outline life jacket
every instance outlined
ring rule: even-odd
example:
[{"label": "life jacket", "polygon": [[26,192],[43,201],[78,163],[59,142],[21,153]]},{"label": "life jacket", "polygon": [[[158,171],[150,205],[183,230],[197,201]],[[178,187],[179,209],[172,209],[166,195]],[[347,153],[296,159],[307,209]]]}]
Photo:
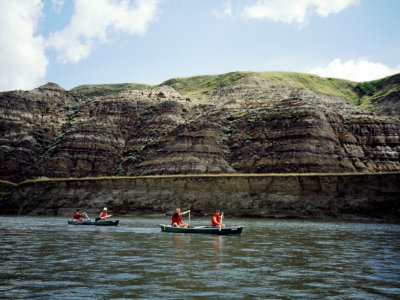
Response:
[{"label": "life jacket", "polygon": [[106,215],[107,217],[107,211],[103,210],[100,214],[100,215],[101,220],[106,220],[107,219]]},{"label": "life jacket", "polygon": [[[214,213],[211,219],[212,226],[218,226],[221,220],[219,213],[215,212],[217,213]],[[217,222],[217,223],[214,221],[214,216],[215,218],[215,219]]]},{"label": "life jacket", "polygon": [[178,223],[176,224],[180,225],[182,220],[182,215],[181,213],[177,214],[179,213],[174,213],[172,216],[171,226],[172,225],[175,223]]},{"label": "life jacket", "polygon": [[76,212],[74,212],[72,216],[72,219],[75,220],[80,220],[81,218],[82,217],[80,213]]}]

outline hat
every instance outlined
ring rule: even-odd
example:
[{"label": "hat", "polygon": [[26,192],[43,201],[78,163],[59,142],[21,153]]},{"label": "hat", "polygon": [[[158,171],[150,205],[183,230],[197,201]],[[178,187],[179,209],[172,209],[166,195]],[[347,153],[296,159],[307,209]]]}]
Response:
[{"label": "hat", "polygon": [[107,206],[106,208],[105,206],[103,210],[107,210]]}]

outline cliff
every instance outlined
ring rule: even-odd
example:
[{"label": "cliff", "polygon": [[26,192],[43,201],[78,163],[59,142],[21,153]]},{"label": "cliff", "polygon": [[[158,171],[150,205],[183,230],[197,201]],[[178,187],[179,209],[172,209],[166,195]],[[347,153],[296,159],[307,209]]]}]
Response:
[{"label": "cliff", "polygon": [[130,215],[139,214],[170,213],[175,207],[190,208],[193,214],[199,216],[211,213],[213,209],[219,208],[225,212],[227,217],[236,216],[268,217],[273,218],[323,218],[346,219],[375,218],[400,222],[400,173],[394,174],[335,174],[248,175],[149,176],[145,177],[98,178],[45,180],[32,180],[16,185],[9,185],[10,191],[0,198],[0,209],[4,212],[16,214],[37,214],[69,216],[75,208],[80,207],[91,213],[97,213],[102,206],[107,206],[111,212],[117,215],[126,214]]},{"label": "cliff", "polygon": [[[384,110],[369,111],[353,103],[361,94],[356,84],[345,80],[321,78],[317,76],[297,73],[268,73],[234,72],[221,75],[171,79],[157,86],[131,84],[82,86],[69,91],[51,83],[30,91],[15,91],[0,93],[0,178],[17,182],[28,178],[181,174],[260,173],[359,172],[400,172],[400,122],[398,116],[386,114]],[[390,78],[374,89],[375,95],[392,82]],[[380,105],[385,106],[384,100]]]}]

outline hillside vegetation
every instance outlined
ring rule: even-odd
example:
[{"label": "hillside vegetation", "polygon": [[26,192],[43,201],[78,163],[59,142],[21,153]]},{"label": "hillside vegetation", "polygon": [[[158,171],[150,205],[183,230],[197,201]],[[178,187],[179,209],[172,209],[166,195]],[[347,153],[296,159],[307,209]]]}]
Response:
[{"label": "hillside vegetation", "polygon": [[175,89],[182,95],[186,97],[191,97],[201,99],[207,98],[219,89],[229,86],[245,85],[254,82],[258,84],[257,88],[267,91],[272,86],[276,87],[283,86],[288,86],[309,89],[313,91],[330,95],[344,97],[352,101],[357,100],[357,94],[355,90],[356,83],[347,80],[328,78],[324,78],[314,75],[301,73],[287,72],[265,72],[261,73],[255,72],[233,72],[220,75],[210,75],[170,79],[161,84],[171,86]]},{"label": "hillside vegetation", "polygon": [[290,83],[300,88],[306,88],[311,90],[317,92],[329,95],[338,96],[344,97],[350,100],[353,100],[357,98],[357,95],[354,89],[356,83],[351,81],[347,80],[332,78],[323,78],[315,75],[309,74],[289,72],[266,72],[261,74],[262,76],[271,80],[277,81],[282,84]]},{"label": "hillside vegetation", "polygon": [[94,84],[82,85],[72,88],[71,91],[73,92],[82,94],[86,96],[103,96],[107,95],[116,94],[123,91],[130,90],[139,90],[152,87],[151,85],[131,83],[122,83],[120,84]]},{"label": "hillside vegetation", "polygon": [[397,107],[400,94],[400,74],[398,74],[377,80],[359,83],[347,80],[334,78],[325,78],[310,74],[291,72],[231,72],[226,74],[214,75],[207,75],[177,78],[170,79],[156,86],[132,83],[81,85],[70,90],[87,96],[105,96],[133,89],[138,90],[160,86],[167,85],[172,87],[184,97],[197,99],[202,102],[208,102],[214,93],[222,89],[229,87],[233,88],[250,84],[256,82],[258,88],[267,93],[270,86],[279,87],[283,87],[288,86],[298,88],[304,88],[316,92],[329,95],[343,97],[356,105],[360,105],[364,108],[369,109],[375,109],[387,113],[400,111]]},{"label": "hillside vegetation", "polygon": [[395,75],[372,81],[358,83],[356,86],[356,91],[359,97],[359,104],[363,107],[369,109],[374,108],[381,112],[395,114],[399,115],[400,111],[399,105],[400,103],[400,74],[395,74]]},{"label": "hillside vegetation", "polygon": [[[200,76],[176,78],[169,79],[158,86],[167,85],[172,87],[185,97],[190,97],[202,99],[207,98],[215,91],[224,87],[244,84],[253,81],[257,81],[261,86],[270,84],[279,85],[288,85],[300,88],[306,88],[316,92],[322,93],[335,96],[341,96],[353,101],[357,99],[358,95],[355,88],[357,83],[346,80],[330,78],[324,78],[310,74],[290,72],[231,72],[226,74],[214,75],[204,75]],[[121,84],[104,84],[82,85],[73,88],[70,91],[80,93],[87,96],[100,96],[114,94],[124,91],[135,89],[142,89],[154,87],[150,85],[130,83],[123,83]]]},{"label": "hillside vegetation", "polygon": [[190,97],[200,99],[208,98],[214,91],[220,88],[237,84],[241,82],[247,78],[252,73],[238,72],[233,72],[219,75],[207,75],[191,77],[176,78],[165,81],[160,85],[168,85],[172,87],[179,92],[182,96],[186,97]]}]

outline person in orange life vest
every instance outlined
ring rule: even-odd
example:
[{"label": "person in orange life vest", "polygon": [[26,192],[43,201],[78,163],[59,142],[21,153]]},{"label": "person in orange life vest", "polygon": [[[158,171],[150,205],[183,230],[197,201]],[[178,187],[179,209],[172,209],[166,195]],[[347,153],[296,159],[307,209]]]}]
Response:
[{"label": "person in orange life vest", "polygon": [[223,212],[221,212],[218,210],[216,210],[212,216],[211,220],[212,226],[213,227],[220,228],[224,228],[225,226],[222,222],[222,220],[224,216]]},{"label": "person in orange life vest", "polygon": [[172,217],[171,225],[174,227],[180,227],[187,228],[188,226],[188,224],[182,222],[182,217],[187,214],[190,213],[190,210],[184,211],[186,212],[181,212],[180,208],[176,208],[176,209],[173,214]]},{"label": "person in orange life vest", "polygon": [[72,218],[74,221],[78,221],[81,222],[85,220],[83,219],[88,219],[88,218],[87,214],[79,209],[75,209],[77,210],[73,213]]},{"label": "person in orange life vest", "polygon": [[105,206],[104,208],[100,214],[99,216],[100,220],[105,220],[113,215],[110,214],[110,216],[107,212],[107,208]]}]

